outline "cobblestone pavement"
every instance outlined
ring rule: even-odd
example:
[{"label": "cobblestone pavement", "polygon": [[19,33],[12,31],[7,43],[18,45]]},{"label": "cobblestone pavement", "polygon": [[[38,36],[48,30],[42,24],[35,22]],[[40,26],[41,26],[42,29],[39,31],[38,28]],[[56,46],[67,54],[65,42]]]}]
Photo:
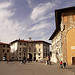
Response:
[{"label": "cobblestone pavement", "polygon": [[62,69],[60,69],[58,64],[46,65],[43,63],[30,63],[22,64],[19,62],[9,62],[8,64],[5,62],[0,62],[0,75],[75,75],[73,71],[69,70],[72,68]]}]

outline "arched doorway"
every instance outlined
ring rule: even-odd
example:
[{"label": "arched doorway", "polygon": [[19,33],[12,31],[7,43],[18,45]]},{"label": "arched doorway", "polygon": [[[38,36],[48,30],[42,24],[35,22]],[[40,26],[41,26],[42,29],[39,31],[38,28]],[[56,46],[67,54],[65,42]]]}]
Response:
[{"label": "arched doorway", "polygon": [[32,61],[32,55],[33,54],[29,53],[29,61]]},{"label": "arched doorway", "polygon": [[36,59],[36,57],[34,57],[34,62]]}]

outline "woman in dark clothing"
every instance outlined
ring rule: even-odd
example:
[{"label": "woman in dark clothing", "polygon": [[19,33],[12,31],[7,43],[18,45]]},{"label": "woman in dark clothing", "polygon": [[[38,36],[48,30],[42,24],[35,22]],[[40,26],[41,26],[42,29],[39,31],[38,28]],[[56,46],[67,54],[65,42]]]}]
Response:
[{"label": "woman in dark clothing", "polygon": [[66,68],[66,62],[63,63],[64,68]]}]

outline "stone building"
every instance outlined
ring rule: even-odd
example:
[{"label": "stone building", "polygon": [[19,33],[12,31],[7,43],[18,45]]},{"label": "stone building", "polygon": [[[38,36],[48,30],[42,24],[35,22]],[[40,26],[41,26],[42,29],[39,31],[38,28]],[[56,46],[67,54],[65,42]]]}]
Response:
[{"label": "stone building", "polygon": [[54,34],[52,34],[51,38],[50,36],[50,40],[52,40],[56,37],[57,33],[60,33],[58,31],[62,32],[61,33],[61,37],[60,35],[61,39],[61,51],[60,52],[64,55],[60,55],[63,56],[63,59],[60,59],[64,62],[65,61],[68,65],[75,64],[75,5],[74,7],[70,7],[61,9],[55,10],[55,14],[56,24],[56,31],[55,29],[56,33]]},{"label": "stone building", "polygon": [[10,45],[6,43],[0,42],[0,60],[6,60],[10,59]]},{"label": "stone building", "polygon": [[50,38],[51,42],[51,50],[52,54],[51,61],[57,63],[55,62],[59,62],[63,59],[62,55],[61,46],[61,33],[60,29],[58,30],[56,29]]},{"label": "stone building", "polygon": [[40,61],[38,60],[43,60],[43,58],[47,57],[49,53],[49,47],[50,43],[40,40],[36,41],[30,40],[24,40],[18,39],[20,40],[16,40],[12,42],[11,43],[11,52],[10,50],[11,54],[11,59],[16,60],[22,60],[24,56],[25,56],[27,60],[33,61],[37,60]]}]

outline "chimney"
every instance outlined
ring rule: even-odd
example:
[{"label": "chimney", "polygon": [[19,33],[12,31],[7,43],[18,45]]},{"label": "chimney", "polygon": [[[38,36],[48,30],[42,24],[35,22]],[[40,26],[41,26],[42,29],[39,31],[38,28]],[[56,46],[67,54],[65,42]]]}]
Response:
[{"label": "chimney", "polygon": [[33,40],[31,39],[33,38],[29,37],[29,41]]},{"label": "chimney", "polygon": [[20,41],[20,38],[19,39]]}]

